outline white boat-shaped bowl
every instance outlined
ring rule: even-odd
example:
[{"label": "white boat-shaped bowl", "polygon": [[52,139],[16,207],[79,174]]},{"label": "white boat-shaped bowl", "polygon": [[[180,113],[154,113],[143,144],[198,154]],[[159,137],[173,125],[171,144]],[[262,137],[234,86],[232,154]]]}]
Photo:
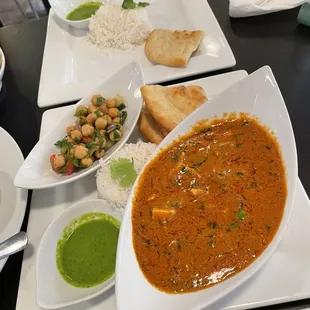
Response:
[{"label": "white boat-shaped bowl", "polygon": [[41,139],[37,143],[28,156],[19,170],[14,180],[14,185],[18,187],[32,189],[40,189],[52,187],[63,184],[69,183],[85,176],[98,169],[100,165],[99,161],[95,161],[91,167],[83,169],[68,176],[57,174],[51,168],[49,161],[49,156],[54,153],[58,154],[59,150],[54,145],[55,142],[61,139],[66,135],[65,130],[67,126],[75,123],[74,113],[77,106],[82,105],[88,105],[92,95],[98,93],[105,97],[114,97],[117,93],[125,98],[127,115],[128,115],[124,125],[124,134],[119,142],[107,151],[105,155],[102,159],[104,162],[108,160],[110,156],[124,145],[129,138],[138,120],[141,111],[143,99],[141,95],[140,88],[144,83],[144,79],[140,63],[134,62],[128,65],[106,80],[80,101],[59,121],[55,120],[56,126]]},{"label": "white boat-shaped bowl", "polygon": [[286,107],[275,79],[270,68],[265,66],[228,88],[205,104],[189,116],[164,139],[155,152],[154,156],[163,148],[171,143],[175,138],[188,132],[197,121],[216,116],[221,117],[224,112],[245,112],[257,117],[261,123],[267,126],[274,131],[281,147],[284,162],[286,167],[288,194],[282,221],[278,230],[272,241],[263,253],[248,267],[234,276],[218,284],[207,289],[192,293],[180,294],[167,294],[158,290],[145,279],[138,265],[132,243],[132,229],[131,218],[133,194],[139,178],[136,182],[127,204],[120,231],[117,254],[116,275],[116,298],[118,310],[140,310],[144,309],[153,310],[194,310],[203,309],[224,296],[240,285],[256,273],[267,261],[271,257],[283,236],[291,215],[295,195],[297,176],[297,155],[293,131]]},{"label": "white boat-shaped bowl", "polygon": [[56,309],[76,304],[90,299],[102,294],[114,286],[115,280],[114,275],[104,282],[96,286],[88,288],[81,288],[75,287],[67,283],[61,276],[57,268],[56,261],[56,249],[58,240],[60,239],[64,229],[72,220],[84,214],[92,212],[96,212],[108,214],[112,216],[121,222],[122,214],[120,210],[113,207],[105,200],[94,199],[94,200],[80,202],[72,206],[67,209],[48,226],[40,242],[36,256],[36,275],[37,281],[36,298],[36,302],[39,307],[43,309]]}]

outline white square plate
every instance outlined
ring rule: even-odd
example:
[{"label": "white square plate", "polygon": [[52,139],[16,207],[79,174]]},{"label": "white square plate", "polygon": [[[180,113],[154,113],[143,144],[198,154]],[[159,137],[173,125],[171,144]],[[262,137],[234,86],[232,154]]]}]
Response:
[{"label": "white square plate", "polygon": [[150,6],[146,8],[152,27],[157,28],[191,30],[204,29],[205,36],[199,48],[190,60],[187,68],[175,68],[152,64],[144,54],[144,45],[137,48],[132,54],[124,53],[114,56],[102,56],[97,48],[87,43],[85,39],[87,31],[73,28],[65,24],[50,9],[39,89],[38,104],[41,108],[79,99],[104,80],[130,62],[136,60],[140,62],[145,74],[146,84],[152,84],[171,80],[196,74],[217,70],[234,66],[236,62],[232,52],[216,19],[206,0],[149,0]]}]

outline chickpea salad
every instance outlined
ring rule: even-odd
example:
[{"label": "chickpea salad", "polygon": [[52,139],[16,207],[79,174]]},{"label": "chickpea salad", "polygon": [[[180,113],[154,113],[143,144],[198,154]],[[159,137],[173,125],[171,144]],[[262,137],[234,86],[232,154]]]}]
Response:
[{"label": "chickpea salad", "polygon": [[60,154],[51,154],[50,159],[51,167],[56,173],[70,175],[77,170],[90,167],[97,160],[104,156],[106,151],[119,141],[123,135],[123,126],[127,117],[127,111],[123,110],[126,108],[124,97],[117,95],[111,99],[105,99],[101,94],[96,94],[92,96],[90,104],[87,107],[83,105],[78,106],[75,112],[76,119],[76,123],[67,127],[66,130],[67,135],[63,139],[56,142],[55,146],[59,148]]}]

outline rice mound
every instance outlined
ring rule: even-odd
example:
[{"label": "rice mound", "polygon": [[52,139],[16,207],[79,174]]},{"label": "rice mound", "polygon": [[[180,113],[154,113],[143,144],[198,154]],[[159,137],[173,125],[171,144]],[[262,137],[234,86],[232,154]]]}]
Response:
[{"label": "rice mound", "polygon": [[133,159],[134,163],[134,168],[138,174],[140,173],[145,164],[151,156],[155,150],[157,146],[156,144],[139,141],[139,142],[135,144],[131,143],[130,144],[126,144],[105,163],[103,163],[100,160],[101,167],[96,174],[96,179],[98,194],[99,198],[104,199],[111,203],[114,206],[123,209],[125,208],[132,186],[124,188],[119,185],[118,182],[112,179],[110,173],[110,169],[109,165],[112,159],[116,160],[120,158],[126,158],[130,160]]}]

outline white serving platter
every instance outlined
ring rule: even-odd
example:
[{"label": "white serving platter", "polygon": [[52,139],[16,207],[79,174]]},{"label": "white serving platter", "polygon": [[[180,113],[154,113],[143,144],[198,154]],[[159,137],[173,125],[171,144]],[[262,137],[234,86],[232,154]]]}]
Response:
[{"label": "white serving platter", "polygon": [[[208,72],[235,66],[236,62],[229,45],[209,5],[206,0],[149,0],[150,6],[146,8],[152,27],[157,28],[193,30],[201,29],[205,31],[205,37],[186,68],[174,68],[152,64],[144,54],[144,45],[139,47],[131,54],[125,52],[115,56],[103,56],[95,46],[86,43],[85,39],[87,31],[70,27],[58,18],[51,9],[49,14],[46,39],[39,87],[38,104],[41,108],[80,99],[99,84],[106,78],[133,60],[139,61],[143,68],[147,85],[189,76],[204,72]],[[115,2],[123,2],[120,0],[111,0]]]},{"label": "white serving platter", "polygon": [[[310,245],[308,241],[310,234],[310,227],[307,222],[310,217],[310,202],[300,181],[298,181],[294,208],[290,223],[284,237],[273,256],[263,268],[251,279],[227,296],[204,310],[242,310],[302,299],[310,297],[310,271],[309,267],[310,255]],[[27,232],[29,237],[30,245],[25,249],[16,309],[21,310],[28,309],[37,310],[41,309],[35,303],[36,280],[35,267],[35,255],[41,238],[48,225],[61,213],[70,206],[79,201],[97,198],[95,175],[92,174],[76,182],[56,188],[37,191],[33,192]],[[239,71],[190,82],[186,84],[197,84],[204,87],[209,98],[217,93],[211,90],[220,91],[247,75],[245,71]],[[68,310],[116,310],[114,288],[109,291],[93,299],[75,306],[64,308]],[[41,137],[47,133],[53,126],[56,120],[72,107],[68,106],[47,111],[43,114],[41,126]],[[138,129],[135,133],[135,140],[139,139]]]}]

